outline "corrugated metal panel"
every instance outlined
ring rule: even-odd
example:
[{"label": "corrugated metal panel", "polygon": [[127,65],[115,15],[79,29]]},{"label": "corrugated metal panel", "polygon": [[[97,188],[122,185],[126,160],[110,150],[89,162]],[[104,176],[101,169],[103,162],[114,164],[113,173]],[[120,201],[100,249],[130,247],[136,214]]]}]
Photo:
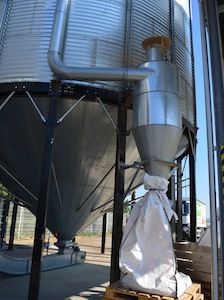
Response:
[{"label": "corrugated metal panel", "polygon": [[[64,61],[66,65],[70,65],[84,67],[125,67],[125,59],[124,55],[125,47],[126,13],[126,1],[114,0],[109,1],[107,0],[86,0],[84,1],[72,1],[71,4],[65,48],[64,53]],[[116,82],[101,82],[101,87],[106,88],[121,89],[123,84]]]},{"label": "corrugated metal panel", "polygon": [[3,16],[3,11],[5,3],[5,0],[0,0],[0,23]]},{"label": "corrugated metal panel", "polygon": [[120,67],[124,66],[125,21],[126,7],[125,1],[120,1],[114,0],[110,1],[104,0],[86,0],[84,1],[72,1],[71,5],[65,49],[65,53],[64,60],[66,64],[73,63],[78,66],[89,66]]},{"label": "corrugated metal panel", "polygon": [[48,1],[24,1],[18,0],[13,2],[9,18],[6,25],[7,29],[4,39],[4,44],[1,55],[1,69],[0,82],[27,81],[50,81],[52,78],[52,73],[47,62],[47,54],[53,21],[55,6],[55,1],[52,0]]},{"label": "corrugated metal panel", "polygon": [[[86,1],[71,1],[71,5],[66,42],[64,52],[64,60],[65,64],[74,66],[111,67],[124,67],[125,30],[126,20],[126,1],[116,1],[118,0],[106,1],[84,0]],[[48,65],[47,59],[47,55],[53,21],[56,0],[44,1],[30,1],[14,0],[9,20],[7,24],[7,32],[4,39],[4,45],[1,57],[1,67],[0,82],[35,81],[48,82],[53,79],[53,75]],[[106,87],[121,85],[116,83],[103,83],[102,85]],[[15,44],[17,48],[17,55],[15,55]]]},{"label": "corrugated metal panel", "polygon": [[[142,41],[148,36],[161,35],[170,35],[170,0],[153,1],[137,0],[130,1],[112,0],[89,0],[81,1],[71,1],[71,6],[64,55],[64,61],[66,65],[89,67],[123,67],[128,66],[135,67],[145,61],[145,53],[141,46]],[[1,55],[0,68],[1,66],[0,82],[37,81],[49,81],[53,79],[53,75],[48,65],[47,54],[54,14],[56,0],[40,1],[34,1],[14,0],[10,13],[10,17],[7,23],[7,30]],[[190,40],[189,17],[183,7],[175,0],[175,34],[176,62],[180,68],[182,77],[191,86],[192,71],[191,66]],[[186,107],[189,100],[193,105],[192,95],[188,94],[190,98],[185,99],[186,91],[186,84],[182,83],[181,87],[182,99],[182,115],[194,125],[195,116],[187,113]],[[113,89],[121,89],[124,84],[111,82],[101,83],[101,87]],[[132,18],[127,23],[127,7]],[[126,39],[130,39],[130,49],[126,49]],[[130,61],[126,63],[126,55],[130,55]],[[0,2],[3,10],[5,1]]]},{"label": "corrugated metal panel", "polygon": [[131,60],[131,66],[135,67],[146,60],[145,53],[141,46],[142,41],[146,38],[150,36],[159,35],[164,35],[169,36],[169,30],[170,26],[169,19],[169,0],[148,1],[142,0],[135,0],[132,2],[131,13],[131,29],[130,33],[131,37],[131,47],[132,51]]},{"label": "corrugated metal panel", "polygon": [[[123,66],[124,42],[124,34],[125,28],[123,18],[125,14],[125,5],[117,1],[86,1],[82,2],[78,1],[72,1],[64,58],[65,63],[80,66]],[[56,1],[18,1],[14,1],[13,8],[10,14],[10,19],[7,26],[7,33],[4,43],[4,49],[2,55],[2,61],[1,70],[3,82],[12,81],[49,81],[53,78],[47,62],[47,55]],[[15,50],[15,45],[17,45],[17,56],[13,55]]]},{"label": "corrugated metal panel", "polygon": [[175,34],[175,38],[176,56],[175,60],[180,69],[181,79],[181,93],[182,101],[181,105],[182,111],[182,116],[187,120],[194,126],[196,121],[195,110],[195,100],[193,97],[192,68],[191,47],[190,40],[191,42],[190,35],[190,22],[188,14],[187,9],[189,3],[190,2],[186,0],[184,8],[177,2],[181,2],[176,0],[175,11],[175,21],[174,26]]},{"label": "corrugated metal panel", "polygon": [[[161,35],[170,36],[171,29],[170,16],[170,1],[153,1],[135,0],[132,2],[131,23],[130,29],[131,41],[131,66],[134,67],[145,61],[145,54],[141,46],[142,41],[148,36]],[[181,78],[182,116],[186,119],[194,126],[195,124],[195,99],[193,99],[192,84],[192,65],[191,56],[190,33],[190,27],[188,11],[187,9],[189,2],[186,0],[183,6],[178,3],[181,1],[175,1],[174,25],[175,37],[175,44],[176,54],[175,61],[180,69]]]},{"label": "corrugated metal panel", "polygon": [[6,24],[7,24],[10,11],[12,4],[12,0],[8,1],[4,0],[1,0],[0,3],[0,54],[1,56],[4,40],[4,38],[6,30]]}]

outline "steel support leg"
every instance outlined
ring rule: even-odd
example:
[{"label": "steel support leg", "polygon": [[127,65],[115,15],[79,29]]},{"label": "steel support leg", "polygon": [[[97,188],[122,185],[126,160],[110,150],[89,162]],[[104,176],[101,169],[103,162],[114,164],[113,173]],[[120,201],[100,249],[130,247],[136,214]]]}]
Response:
[{"label": "steel support leg", "polygon": [[111,283],[116,281],[120,279],[119,260],[119,250],[122,238],[123,216],[123,206],[124,186],[125,170],[121,167],[121,163],[125,163],[126,139],[126,132],[127,112],[127,108],[123,106],[118,106],[118,121],[117,144],[116,159],[115,182],[114,202],[113,219],[113,223],[112,242],[111,265],[110,279]]},{"label": "steel support leg", "polygon": [[178,168],[177,173],[177,207],[176,211],[179,219],[177,222],[177,242],[183,240],[183,234],[182,217],[182,175],[181,164],[181,160],[177,160],[177,163],[180,164],[180,168]]},{"label": "steel support leg", "polygon": [[195,158],[191,148],[189,156],[189,163],[190,181],[190,241],[195,242],[196,242],[197,234],[196,214],[196,197],[195,178]]},{"label": "steel support leg", "polygon": [[14,237],[15,233],[16,220],[17,216],[18,204],[16,203],[14,203],[12,215],[12,219],[10,231],[10,236],[9,241],[8,250],[13,250]]},{"label": "steel support leg", "polygon": [[102,232],[102,236],[101,247],[101,253],[103,254],[105,253],[105,249],[106,235],[106,228],[107,218],[107,214],[106,212],[103,216]]},{"label": "steel support leg", "polygon": [[41,264],[45,233],[48,202],[49,187],[51,170],[53,149],[54,139],[54,134],[56,123],[56,118],[57,102],[58,98],[57,93],[57,81],[53,85],[53,95],[51,96],[46,130],[45,139],[44,151],[42,161],[41,177],[40,182],[39,195],[38,202],[36,223],[34,243],[33,251],[31,272],[29,285],[29,289],[28,300],[37,300],[39,297],[39,291],[41,272]]},{"label": "steel support leg", "polygon": [[220,34],[218,18],[217,9],[217,1],[213,0],[206,0],[205,2],[207,6],[207,16],[208,32],[209,40],[210,58],[212,78],[212,84],[214,107],[215,125],[217,157],[218,182],[219,200],[220,224],[220,237],[221,259],[221,280],[222,300],[224,297],[224,231],[224,167],[224,131],[223,127],[224,113],[224,90],[223,79],[222,56]]},{"label": "steel support leg", "polygon": [[216,186],[216,175],[214,155],[214,144],[212,115],[211,94],[211,88],[209,72],[208,61],[207,41],[206,36],[206,19],[204,9],[204,3],[198,0],[200,16],[201,37],[202,51],[203,72],[204,80],[205,107],[206,109],[206,128],[207,132],[208,152],[208,158],[209,192],[210,212],[211,228],[211,275],[211,299],[219,299],[219,262],[218,253],[217,214]]},{"label": "steel support leg", "polygon": [[4,247],[3,246],[3,243],[4,241],[7,228],[7,219],[9,211],[10,202],[8,201],[4,201],[3,210],[2,221],[0,235],[0,248]]},{"label": "steel support leg", "polygon": [[[169,180],[169,182],[167,194],[168,199],[169,199],[174,202],[173,203],[172,207],[175,211],[175,207],[174,206],[176,202],[175,201],[175,176],[171,176]],[[174,218],[172,218],[171,223],[171,227],[173,238],[174,239],[176,240],[176,222]]]}]

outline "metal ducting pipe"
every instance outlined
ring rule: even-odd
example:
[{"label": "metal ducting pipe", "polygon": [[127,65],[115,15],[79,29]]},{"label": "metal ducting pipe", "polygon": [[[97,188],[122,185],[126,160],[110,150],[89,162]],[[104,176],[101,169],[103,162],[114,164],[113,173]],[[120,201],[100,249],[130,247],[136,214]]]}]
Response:
[{"label": "metal ducting pipe", "polygon": [[136,81],[134,105],[134,134],[138,149],[142,160],[149,160],[145,165],[145,171],[151,174],[167,178],[170,171],[182,132],[181,115],[179,95],[179,73],[177,67],[173,64],[163,59],[165,50],[171,45],[170,39],[166,37],[162,37],[149,38],[143,41],[143,47],[145,48],[148,62],[142,64],[137,68],[108,68],[74,67],[69,67],[64,64],[62,59],[65,36],[70,4],[70,0],[57,0],[55,15],[48,55],[48,62],[53,72],[60,78],[66,80],[81,80],[122,81]]},{"label": "metal ducting pipe", "polygon": [[58,0],[56,6],[55,15],[51,38],[50,44],[48,52],[48,61],[49,65],[54,73],[60,78],[66,80],[85,80],[118,81],[137,81],[146,78],[151,75],[155,71],[148,67],[142,68],[106,68],[70,67],[65,65],[62,60],[64,43],[67,23],[69,12],[70,4],[70,0]]},{"label": "metal ducting pipe", "polygon": [[151,175],[163,177],[167,179],[174,163],[174,159],[178,146],[182,132],[182,119],[181,115],[179,73],[177,66],[167,60],[164,60],[164,54],[171,44],[169,37],[153,37],[143,41],[142,45],[146,52],[148,62],[141,64],[139,68],[150,68],[157,70],[153,75],[136,83],[134,92],[133,111],[133,132],[135,139],[142,161],[145,161],[144,166],[146,172]]}]

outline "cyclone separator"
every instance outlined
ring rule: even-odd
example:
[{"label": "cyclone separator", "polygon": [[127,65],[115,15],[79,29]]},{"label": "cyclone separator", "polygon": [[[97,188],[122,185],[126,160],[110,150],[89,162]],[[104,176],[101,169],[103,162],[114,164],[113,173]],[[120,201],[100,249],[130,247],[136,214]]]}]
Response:
[{"label": "cyclone separator", "polygon": [[168,179],[172,167],[175,166],[174,161],[175,156],[182,133],[182,126],[179,77],[179,72],[178,67],[167,59],[166,53],[171,44],[170,38],[163,36],[158,36],[145,39],[142,44],[146,52],[148,62],[141,64],[138,68],[148,68],[156,70],[152,75],[145,79],[138,81],[135,85],[133,105],[133,133],[145,171],[150,175],[159,176]]}]

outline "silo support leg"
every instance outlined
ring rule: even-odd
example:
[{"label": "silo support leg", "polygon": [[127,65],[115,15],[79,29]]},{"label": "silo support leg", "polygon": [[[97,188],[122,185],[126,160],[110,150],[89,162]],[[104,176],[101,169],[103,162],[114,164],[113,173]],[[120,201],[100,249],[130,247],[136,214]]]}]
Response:
[{"label": "silo support leg", "polygon": [[178,159],[177,162],[180,166],[180,167],[177,171],[177,201],[176,205],[177,205],[176,209],[179,220],[177,222],[177,227],[176,232],[177,230],[177,237],[176,235],[177,242],[183,240],[183,234],[182,217],[182,205],[183,201],[182,196],[183,192],[182,191],[182,175],[183,177],[182,170],[181,159]]},{"label": "silo support leg", "polygon": [[[223,276],[220,276],[221,280],[221,294],[223,300],[224,298],[224,232],[224,199],[223,182],[222,159],[222,148],[224,144],[224,132],[223,128],[224,108],[224,101],[223,103],[224,95],[223,74],[222,57],[222,53],[220,45],[220,31],[218,19],[218,14],[217,1],[207,0],[203,2],[205,2],[207,13],[208,34],[209,42],[209,61],[211,65],[212,89],[212,95],[214,111],[215,129],[216,143],[217,165],[218,198],[219,202],[220,233],[220,241],[221,263],[220,274]],[[215,293],[212,295],[218,297],[218,291],[212,289]],[[215,278],[218,284],[219,278]],[[215,215],[215,211],[214,211],[213,215]]]},{"label": "silo support leg", "polygon": [[111,265],[110,279],[111,283],[116,281],[120,279],[119,260],[119,250],[121,242],[122,237],[123,217],[123,208],[124,186],[125,171],[120,164],[125,163],[126,139],[126,130],[127,112],[127,108],[124,106],[118,106],[118,120],[117,143],[116,159],[115,180],[114,202],[113,219],[113,223],[112,242]]},{"label": "silo support leg", "polygon": [[9,207],[10,203],[9,201],[5,201],[3,207],[3,213],[1,222],[2,224],[1,223],[0,234],[0,248],[4,247],[3,246],[4,241],[6,233],[7,227],[7,219],[9,212]]},{"label": "silo support leg", "polygon": [[14,203],[12,215],[12,219],[10,231],[10,236],[9,241],[8,250],[13,250],[13,246],[15,233],[16,222],[17,214],[18,207],[18,203]]},{"label": "silo support leg", "polygon": [[[39,193],[36,222],[34,243],[33,250],[32,263],[30,279],[29,286],[29,290],[28,299],[37,300],[39,296],[39,292],[41,269],[41,264],[45,233],[46,221],[47,214],[48,198],[51,169],[54,139],[54,134],[56,123],[56,115],[58,95],[52,95],[50,101],[49,111],[45,136],[44,153],[43,152],[42,162],[41,177],[40,182]],[[56,89],[57,84],[53,84],[53,89]]]},{"label": "silo support leg", "polygon": [[106,235],[106,231],[107,217],[107,213],[104,213],[103,217],[102,232],[101,248],[101,253],[104,254],[105,252]]},{"label": "silo support leg", "polygon": [[196,213],[196,196],[195,177],[195,159],[194,154],[191,149],[189,157],[190,182],[190,213],[191,211],[190,217],[190,221],[191,225],[190,230],[190,241],[195,242],[196,242],[197,238],[197,234]]}]

